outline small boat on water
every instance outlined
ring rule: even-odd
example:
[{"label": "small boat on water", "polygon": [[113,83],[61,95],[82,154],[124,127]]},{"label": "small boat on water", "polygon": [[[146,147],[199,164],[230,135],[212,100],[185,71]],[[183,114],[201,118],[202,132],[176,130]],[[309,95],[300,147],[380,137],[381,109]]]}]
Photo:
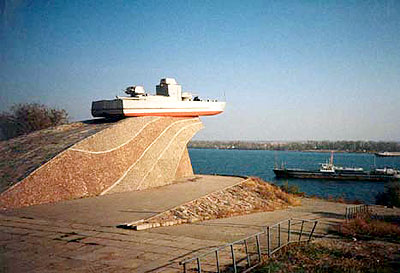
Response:
[{"label": "small boat on water", "polygon": [[280,168],[276,166],[273,170],[277,178],[289,178],[312,179],[348,180],[373,181],[393,181],[400,180],[400,171],[392,168],[371,169],[371,171],[367,171],[362,168],[358,167],[354,168],[346,167],[335,166],[333,162],[333,152],[329,161],[330,162],[322,163],[318,170],[308,170],[302,169],[286,168],[283,164]]},{"label": "small boat on water", "polygon": [[147,94],[142,86],[131,86],[125,89],[125,93],[131,96],[126,97],[118,97],[113,100],[102,100],[93,102],[91,112],[94,117],[137,116],[162,116],[185,117],[193,117],[211,115],[215,115],[223,112],[227,102],[220,102],[216,100],[202,100],[188,92],[182,92],[182,87],[172,78],[163,78],[156,87],[156,95],[151,95]]},{"label": "small boat on water", "polygon": [[400,152],[382,152],[378,153],[375,153],[376,156],[381,157],[400,157]]}]

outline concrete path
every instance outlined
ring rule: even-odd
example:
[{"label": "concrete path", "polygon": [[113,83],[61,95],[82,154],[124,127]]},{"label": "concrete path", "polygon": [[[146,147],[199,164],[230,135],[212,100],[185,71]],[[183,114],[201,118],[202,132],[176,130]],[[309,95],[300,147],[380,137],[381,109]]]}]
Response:
[{"label": "concrete path", "polygon": [[63,221],[49,221],[37,219],[29,219],[20,217],[0,215],[0,272],[147,272],[170,271],[179,272],[180,268],[178,262],[184,257],[205,248],[219,245],[222,242],[216,242],[209,240],[200,240],[188,237],[157,234],[145,232],[138,232],[114,228],[109,228],[79,224],[73,224]]},{"label": "concrete path", "polygon": [[66,201],[50,204],[38,205],[10,211],[8,214],[26,217],[51,220],[63,220],[73,223],[79,223],[102,226],[116,226],[124,223],[131,222],[150,217],[161,212],[210,193],[233,185],[243,180],[243,178],[205,175],[198,175],[193,179],[179,181],[177,183],[157,188],[140,191],[118,193],[88,198]]},{"label": "concrete path", "polygon": [[145,191],[121,193],[49,204],[2,212],[0,216],[0,272],[153,272],[162,270],[179,272],[181,268],[178,263],[183,257],[210,247],[215,247],[223,243],[222,241],[203,240],[184,236],[167,235],[119,229],[116,225],[127,222],[142,219],[223,188],[239,183],[244,179],[236,177],[210,176],[196,176],[196,179]]},{"label": "concrete path", "polygon": [[150,272],[182,272],[178,262],[186,258],[259,231],[262,227],[291,217],[313,219],[318,219],[322,223],[316,232],[325,233],[331,224],[336,224],[343,220],[346,205],[314,199],[302,199],[302,206],[277,211],[252,214],[185,225],[158,228],[142,231],[126,230],[115,227],[121,223],[141,219],[214,191],[240,182],[241,178],[229,177],[202,176],[197,180],[146,191],[118,194],[38,206],[7,212],[0,213],[0,272]]}]

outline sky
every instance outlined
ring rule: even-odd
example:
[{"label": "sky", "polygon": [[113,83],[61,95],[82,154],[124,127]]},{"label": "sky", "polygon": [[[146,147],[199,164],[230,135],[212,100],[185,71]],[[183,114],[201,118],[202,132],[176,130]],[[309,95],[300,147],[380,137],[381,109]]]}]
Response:
[{"label": "sky", "polygon": [[49,1],[0,0],[0,111],[6,111],[15,103],[36,102],[68,110],[71,120],[90,119],[91,101],[123,95],[123,89],[130,85],[143,85],[148,93],[155,93],[155,86],[162,77],[174,77],[185,91],[191,91],[203,98],[227,100],[226,111],[220,115],[201,118],[206,127],[193,138],[199,140],[371,140],[400,141],[400,1],[321,1],[196,1],[145,0],[141,1]]}]

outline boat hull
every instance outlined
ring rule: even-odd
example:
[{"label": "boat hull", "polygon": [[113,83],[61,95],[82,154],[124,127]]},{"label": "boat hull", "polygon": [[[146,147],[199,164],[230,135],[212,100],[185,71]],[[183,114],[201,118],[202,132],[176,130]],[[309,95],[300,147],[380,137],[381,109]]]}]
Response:
[{"label": "boat hull", "polygon": [[97,101],[92,103],[92,116],[97,117],[124,116],[129,117],[152,116],[192,117],[216,115],[222,113],[225,107],[225,102],[209,101],[174,101],[164,98],[157,101],[133,100],[125,100],[121,99]]}]

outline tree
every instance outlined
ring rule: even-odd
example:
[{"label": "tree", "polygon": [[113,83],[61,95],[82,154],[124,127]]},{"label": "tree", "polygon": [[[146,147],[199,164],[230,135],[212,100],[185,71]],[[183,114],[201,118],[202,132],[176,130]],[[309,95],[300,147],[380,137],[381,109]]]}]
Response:
[{"label": "tree", "polygon": [[63,109],[59,109],[51,108],[42,104],[34,103],[26,103],[22,104],[17,104],[12,106],[9,112],[0,113],[0,129],[1,127],[0,139],[3,140],[8,139],[35,131],[58,125],[64,124],[68,122],[68,113]]},{"label": "tree", "polygon": [[376,204],[381,205],[385,205],[391,207],[400,207],[400,183],[398,182],[393,182],[385,186],[385,191],[381,193],[378,193],[376,197]]}]

